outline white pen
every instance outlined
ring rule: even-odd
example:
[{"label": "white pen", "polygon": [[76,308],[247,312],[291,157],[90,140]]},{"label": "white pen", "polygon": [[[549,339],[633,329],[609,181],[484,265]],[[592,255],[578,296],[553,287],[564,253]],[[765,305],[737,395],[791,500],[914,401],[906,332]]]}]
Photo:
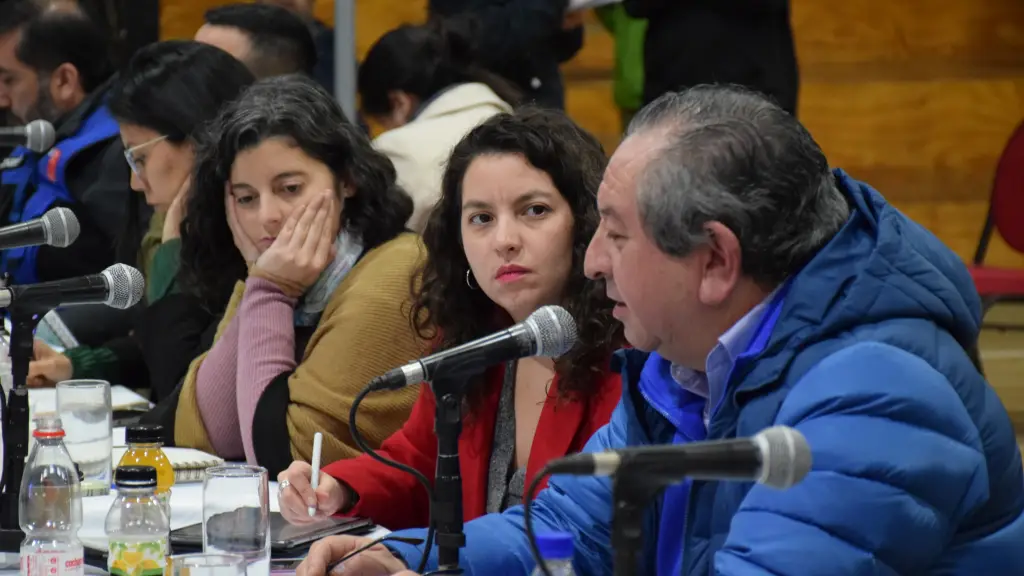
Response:
[{"label": "white pen", "polygon": [[[321,461],[322,441],[323,440],[322,433],[318,432],[314,435],[312,462],[312,469],[311,486],[314,491],[318,488]],[[308,513],[310,517],[314,517],[317,510],[317,506],[308,506]]]}]

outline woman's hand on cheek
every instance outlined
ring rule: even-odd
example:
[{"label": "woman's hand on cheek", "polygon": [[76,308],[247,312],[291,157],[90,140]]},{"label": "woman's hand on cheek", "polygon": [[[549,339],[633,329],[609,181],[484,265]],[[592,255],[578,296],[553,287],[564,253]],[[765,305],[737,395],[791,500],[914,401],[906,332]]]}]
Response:
[{"label": "woman's hand on cheek", "polygon": [[275,282],[288,295],[296,298],[302,295],[317,279],[332,259],[334,239],[332,217],[337,210],[333,192],[326,191],[293,211],[273,243],[257,260],[253,270],[253,274]]},{"label": "woman's hand on cheek", "polygon": [[237,209],[237,204],[230,190],[226,190],[225,197],[225,211],[229,228],[231,232],[235,246],[242,255],[246,263],[247,267],[252,265],[259,256],[259,251],[255,244],[247,237],[239,224],[236,211]]}]

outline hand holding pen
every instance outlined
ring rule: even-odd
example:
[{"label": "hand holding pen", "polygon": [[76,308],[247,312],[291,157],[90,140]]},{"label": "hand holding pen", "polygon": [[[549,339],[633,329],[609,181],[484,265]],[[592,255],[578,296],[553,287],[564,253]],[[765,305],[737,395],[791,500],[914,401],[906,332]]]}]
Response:
[{"label": "hand holding pen", "polygon": [[[308,524],[320,521],[348,508],[354,499],[348,488],[336,479],[325,473],[321,472],[319,463],[321,450],[316,449],[318,441],[314,440],[313,465],[300,461],[296,461],[278,475],[279,489],[278,495],[281,514],[291,524]],[[313,516],[309,515],[312,508]]]}]

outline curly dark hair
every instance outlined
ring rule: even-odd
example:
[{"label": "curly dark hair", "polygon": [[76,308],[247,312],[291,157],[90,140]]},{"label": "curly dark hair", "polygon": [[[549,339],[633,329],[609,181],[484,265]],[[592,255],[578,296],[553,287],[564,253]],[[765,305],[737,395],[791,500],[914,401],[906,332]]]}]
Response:
[{"label": "curly dark hair", "polygon": [[359,235],[367,252],[405,231],[405,224],[414,209],[412,199],[396,184],[396,171],[389,159],[373,149],[366,135],[348,120],[335,100],[312,80],[300,74],[270,78],[257,82],[221,111],[198,141],[191,191],[187,201],[187,214],[182,224],[181,276],[185,286],[190,286],[212,309],[221,310],[230,297],[234,283],[247,276],[246,264],[234,244],[227,222],[224,203],[225,186],[237,154],[274,137],[286,138],[308,155],[328,166],[336,179],[353,190],[353,196],[345,200],[342,225],[345,229]]},{"label": "curly dark hair", "polygon": [[[611,317],[612,303],[606,296],[603,283],[587,280],[583,270],[586,249],[599,223],[596,195],[607,160],[601,144],[561,112],[526,106],[511,113],[496,115],[472,130],[454,148],[443,177],[441,196],[431,214],[423,235],[428,254],[419,276],[419,290],[414,290],[413,316],[420,337],[434,341],[437,349],[445,349],[481,337],[510,323],[511,319],[481,291],[471,289],[464,280],[469,267],[461,237],[462,186],[465,174],[473,160],[483,155],[508,154],[522,155],[531,166],[546,173],[570,206],[574,217],[572,267],[562,303],[578,322],[579,338],[574,348],[556,361],[556,371],[560,378],[559,395],[562,399],[586,399],[594,389],[594,375],[607,369],[608,356],[623,342],[621,325]],[[472,386],[469,398],[470,408],[485,393],[484,386]]]}]

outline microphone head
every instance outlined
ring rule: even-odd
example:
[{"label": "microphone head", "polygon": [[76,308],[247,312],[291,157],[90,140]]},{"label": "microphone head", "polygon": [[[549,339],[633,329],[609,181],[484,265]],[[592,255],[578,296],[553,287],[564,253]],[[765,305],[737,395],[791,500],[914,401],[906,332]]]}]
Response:
[{"label": "microphone head", "polygon": [[45,153],[54,145],[56,136],[54,126],[49,122],[41,119],[30,122],[25,126],[26,148],[37,153]]},{"label": "microphone head", "polygon": [[578,336],[577,326],[571,314],[561,306],[550,305],[539,308],[522,323],[530,334],[536,350],[535,356],[546,357],[558,357],[568,352],[576,343]]},{"label": "microphone head", "polygon": [[114,264],[103,271],[101,275],[106,282],[108,289],[107,299],[104,303],[111,307],[119,309],[127,309],[135,305],[142,299],[145,287],[145,281],[140,271],[133,267],[123,264]]},{"label": "microphone head", "polygon": [[751,438],[756,442],[762,453],[762,471],[758,482],[774,488],[786,489],[800,482],[810,472],[812,465],[812,455],[811,450],[804,436],[797,430],[784,426],[776,426],[766,429]]},{"label": "microphone head", "polygon": [[80,232],[80,225],[73,211],[65,207],[59,207],[47,211],[41,218],[44,229],[46,244],[51,246],[63,248],[71,245],[77,238]]}]

